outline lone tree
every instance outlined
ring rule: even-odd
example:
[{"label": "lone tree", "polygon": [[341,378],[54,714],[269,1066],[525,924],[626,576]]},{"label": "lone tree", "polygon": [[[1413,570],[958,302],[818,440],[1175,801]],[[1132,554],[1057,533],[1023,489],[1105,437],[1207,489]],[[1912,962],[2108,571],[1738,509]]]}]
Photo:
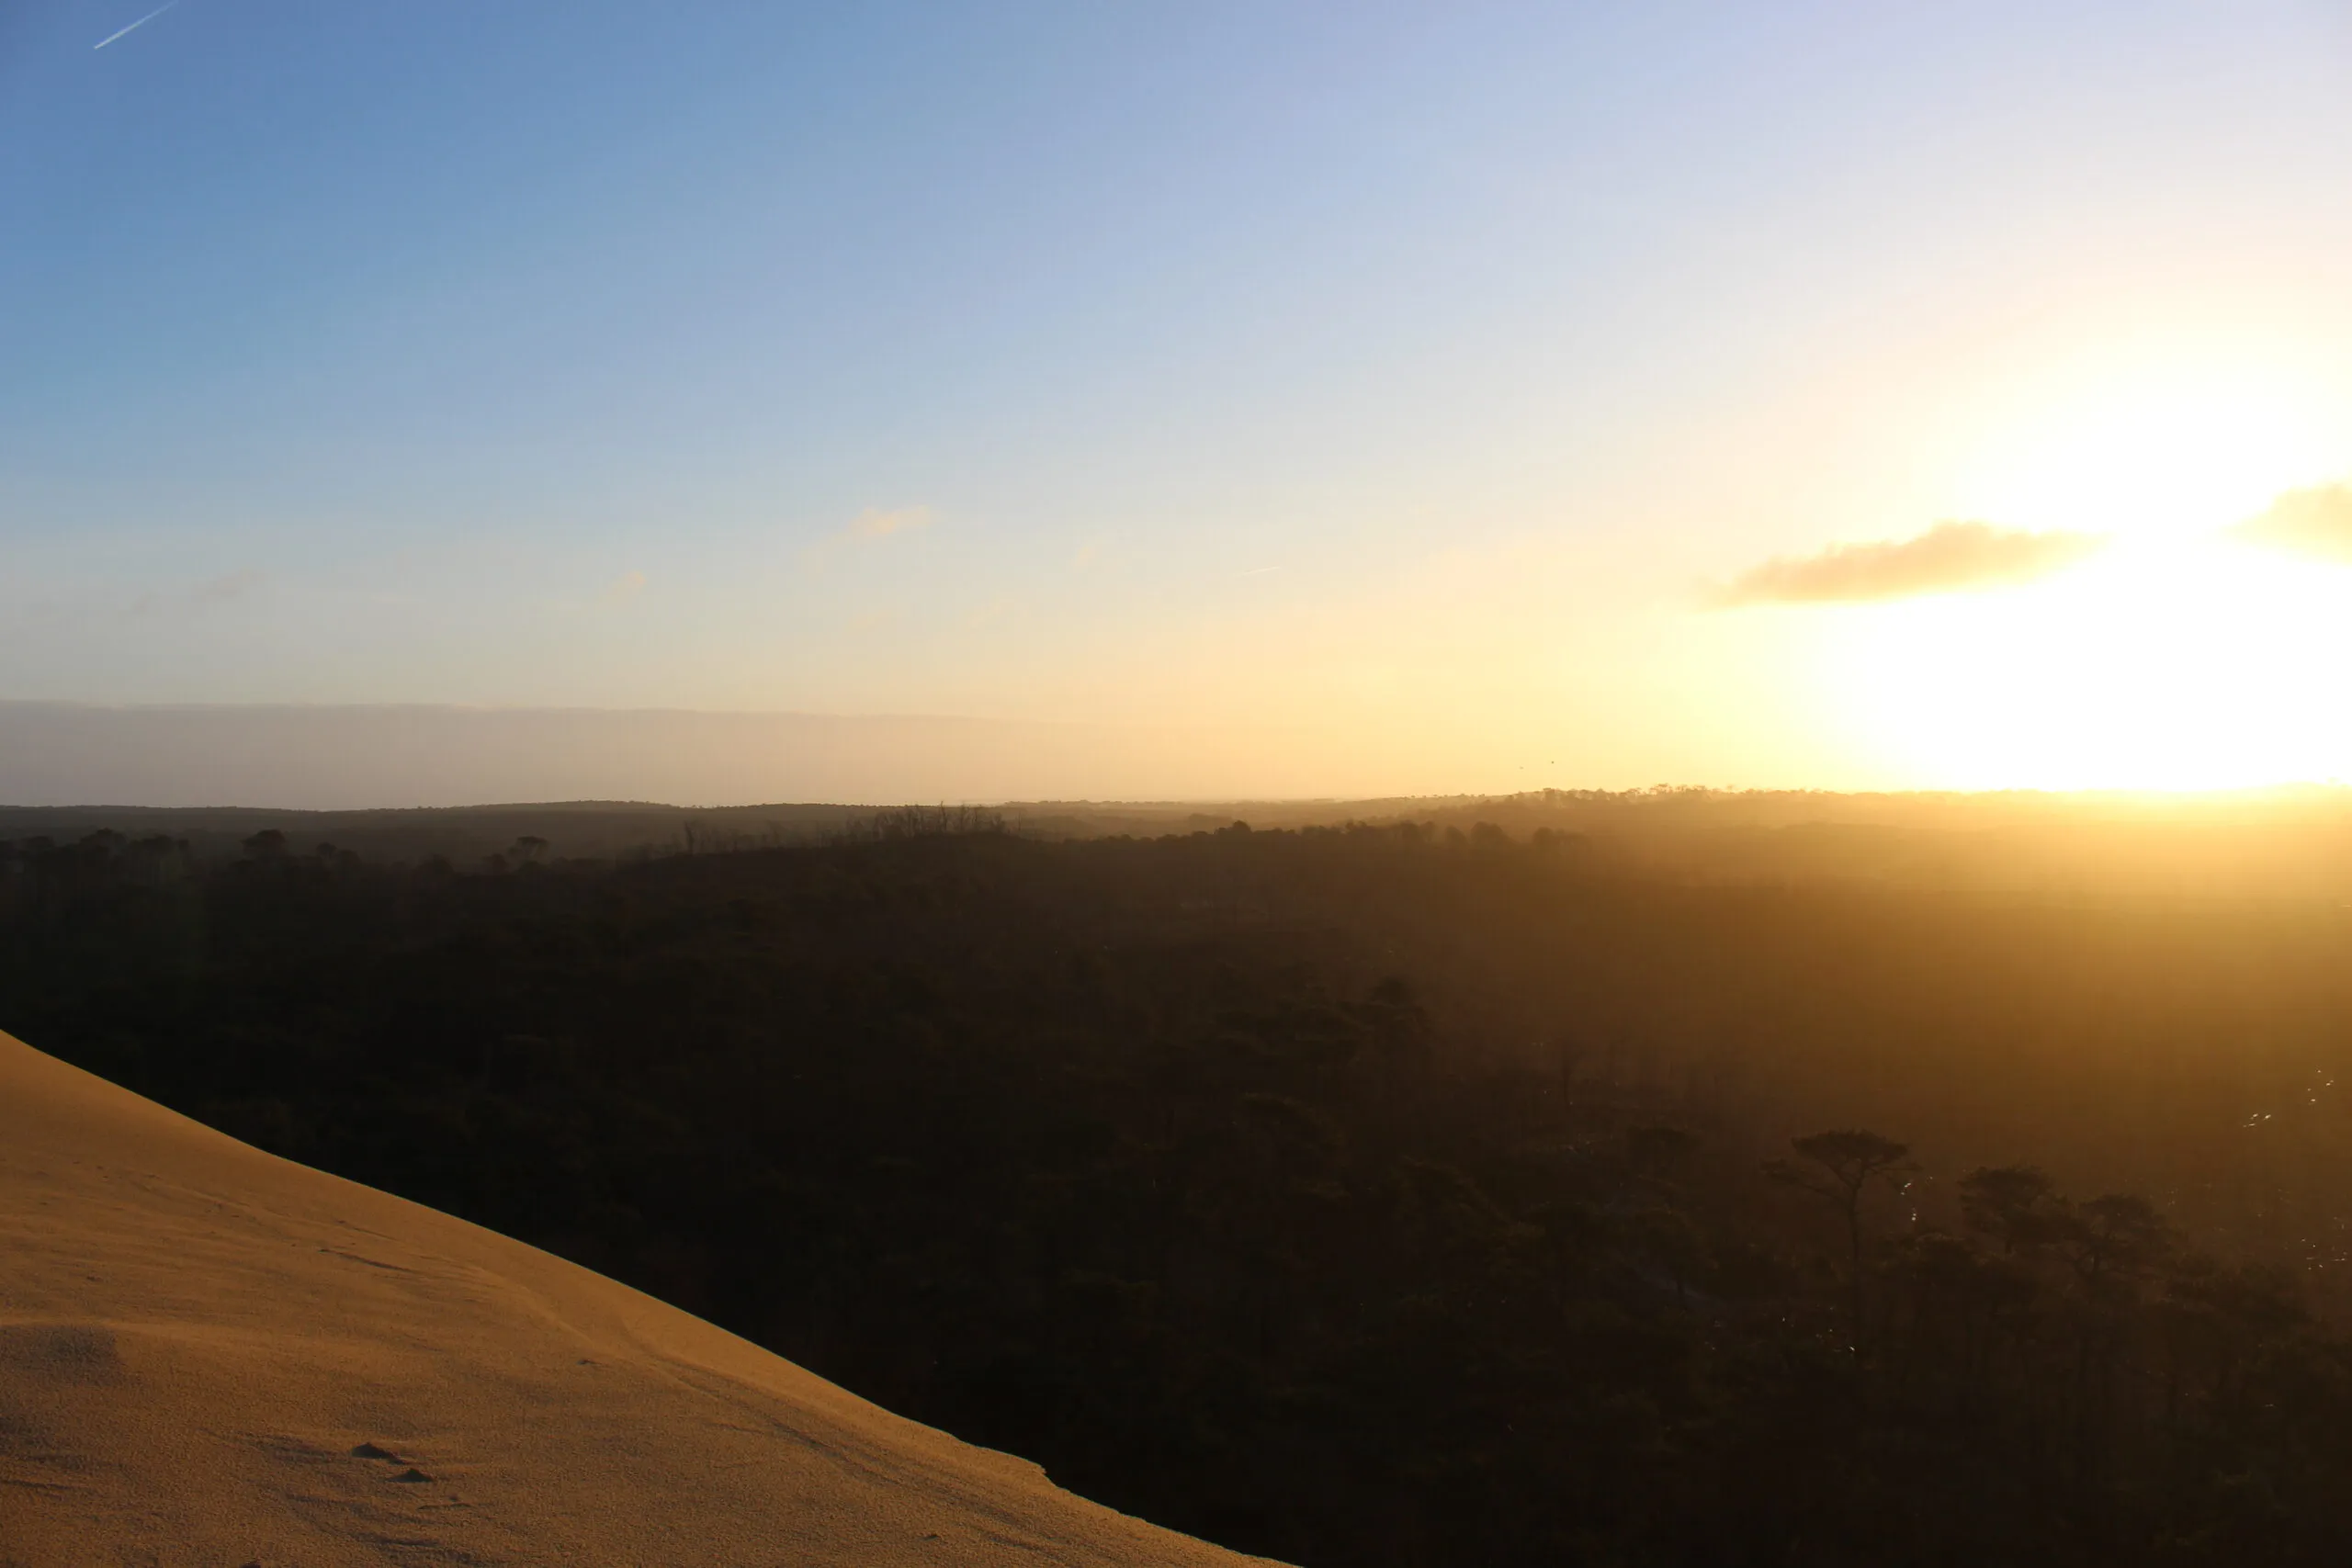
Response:
[{"label": "lone tree", "polygon": [[1835,1204],[1845,1219],[1849,1238],[1854,1349],[1860,1355],[1865,1325],[1862,1206],[1865,1191],[1875,1182],[1897,1192],[1908,1188],[1907,1175],[1916,1168],[1908,1157],[1908,1146],[1864,1130],[1841,1130],[1818,1133],[1792,1141],[1804,1163],[1777,1158],[1765,1163],[1770,1177],[1821,1197]]}]

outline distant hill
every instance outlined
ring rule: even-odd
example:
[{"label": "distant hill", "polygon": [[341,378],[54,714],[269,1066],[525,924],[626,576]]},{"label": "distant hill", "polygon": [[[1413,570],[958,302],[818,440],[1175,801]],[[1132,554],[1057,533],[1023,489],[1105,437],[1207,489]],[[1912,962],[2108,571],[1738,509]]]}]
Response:
[{"label": "distant hill", "polygon": [[[2024,792],[1883,794],[1667,788],[1620,792],[1547,789],[1513,795],[1290,800],[1009,801],[988,807],[1018,834],[1042,839],[1153,838],[1216,830],[1239,821],[1259,829],[1413,822],[1468,832],[1483,823],[1521,840],[1540,831],[1579,837],[1597,865],[1707,884],[1864,883],[1953,891],[2352,901],[2352,789],[2311,787],[2185,796]],[[437,856],[469,867],[535,837],[549,859],[617,860],[648,853],[700,852],[823,840],[851,831],[878,810],[873,805],[811,801],[695,808],[648,801],[583,800],[388,810],[307,811],[241,807],[0,806],[0,842],[44,839],[66,843],[97,831],[181,839],[202,859],[235,855],[247,837],[274,829],[304,852],[324,842],[371,860],[416,861]]]}]

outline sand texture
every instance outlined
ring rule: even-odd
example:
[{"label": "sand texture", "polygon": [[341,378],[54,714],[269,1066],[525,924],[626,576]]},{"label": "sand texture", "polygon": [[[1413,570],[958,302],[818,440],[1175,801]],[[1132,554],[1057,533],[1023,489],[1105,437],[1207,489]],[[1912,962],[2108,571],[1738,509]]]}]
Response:
[{"label": "sand texture", "polygon": [[1035,1466],[895,1416],[737,1337],[614,1281],[452,1217],[259,1152],[0,1035],[0,1563],[11,1568],[490,1564],[1235,1564],[1250,1561],[1064,1494]]}]

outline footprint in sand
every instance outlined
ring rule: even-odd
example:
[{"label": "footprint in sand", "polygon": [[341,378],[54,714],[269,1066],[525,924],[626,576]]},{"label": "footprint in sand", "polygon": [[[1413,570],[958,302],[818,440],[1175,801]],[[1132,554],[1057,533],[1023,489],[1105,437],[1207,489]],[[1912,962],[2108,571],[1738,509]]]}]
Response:
[{"label": "footprint in sand", "polygon": [[[372,1442],[363,1441],[350,1450],[351,1457],[393,1463],[402,1463],[401,1456]],[[390,1478],[393,1483],[415,1484],[431,1483],[433,1478],[413,1466]]]}]

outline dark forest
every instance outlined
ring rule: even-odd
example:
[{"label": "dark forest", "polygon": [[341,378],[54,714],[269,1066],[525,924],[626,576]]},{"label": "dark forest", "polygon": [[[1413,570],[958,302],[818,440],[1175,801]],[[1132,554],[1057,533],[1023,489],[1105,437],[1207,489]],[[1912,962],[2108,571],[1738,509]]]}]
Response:
[{"label": "dark forest", "polygon": [[1574,833],[1401,823],[1046,842],[975,812],[888,813],[827,843],[571,861],[528,835],[485,860],[384,860],[259,831],[232,858],[116,832],[0,844],[0,1028],[265,1148],[465,1216],[662,1296],[900,1413],[1029,1458],[1083,1495],[1221,1543],[1319,1568],[1443,1564],[2337,1563],[2352,1560],[2351,1103],[2352,912],[2333,900],[2100,897],[1860,885],[1708,886],[1627,868]]}]

